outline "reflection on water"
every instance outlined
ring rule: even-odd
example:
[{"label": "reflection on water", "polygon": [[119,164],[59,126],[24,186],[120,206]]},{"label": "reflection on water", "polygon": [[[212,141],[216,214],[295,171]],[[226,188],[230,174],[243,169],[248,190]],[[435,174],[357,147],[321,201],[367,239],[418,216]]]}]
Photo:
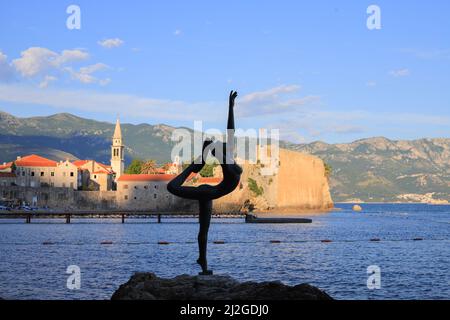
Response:
[{"label": "reflection on water", "polygon": [[[313,224],[245,224],[242,219],[215,219],[210,229],[209,264],[216,274],[228,274],[240,280],[253,280],[257,281],[280,280],[288,284],[309,283],[325,290],[334,297],[340,299],[450,299],[450,235],[449,230],[450,206],[404,205],[364,205],[364,211],[358,214],[351,211],[351,205],[338,205],[342,210],[325,215],[313,216]],[[120,224],[120,219],[108,220],[93,220],[73,219],[71,224],[64,224],[62,220],[35,220],[30,224],[24,224],[23,220],[0,220],[0,297],[26,299],[109,299],[114,290],[136,271],[151,271],[160,276],[173,276],[185,273],[196,274],[199,270],[195,263],[197,252],[196,238],[198,226],[195,219],[166,219],[160,225],[153,220],[130,219],[126,224]],[[81,290],[72,291],[66,288],[67,275],[66,268],[70,265],[78,265],[81,269]],[[378,265],[381,269],[381,290],[367,290],[367,267],[371,265]],[[157,245],[158,241],[169,241],[170,245]],[[225,244],[212,244],[216,240],[223,240]],[[370,242],[374,238],[380,238],[381,242]],[[330,239],[331,243],[322,243],[323,239]],[[112,241],[112,244],[101,244],[102,241]],[[279,239],[282,243],[269,243]],[[421,237],[424,241],[412,241]]]}]

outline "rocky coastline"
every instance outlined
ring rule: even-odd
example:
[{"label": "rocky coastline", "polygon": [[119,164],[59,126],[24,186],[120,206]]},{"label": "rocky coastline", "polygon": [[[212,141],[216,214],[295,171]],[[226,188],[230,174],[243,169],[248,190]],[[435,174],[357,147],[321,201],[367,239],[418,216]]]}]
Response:
[{"label": "rocky coastline", "polygon": [[279,281],[258,282],[240,282],[227,275],[193,276],[187,275],[180,275],[170,279],[157,277],[154,273],[135,273],[128,281],[120,286],[112,295],[111,300],[334,300],[327,293],[315,287],[308,284],[301,284],[293,286],[286,285]]}]

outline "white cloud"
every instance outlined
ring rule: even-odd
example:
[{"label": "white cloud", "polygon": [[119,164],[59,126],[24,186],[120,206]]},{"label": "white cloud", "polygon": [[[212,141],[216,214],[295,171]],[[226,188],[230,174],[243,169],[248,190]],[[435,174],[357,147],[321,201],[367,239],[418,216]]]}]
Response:
[{"label": "white cloud", "polygon": [[297,85],[283,85],[276,87],[263,91],[256,92],[245,95],[241,100],[242,103],[265,102],[269,100],[273,100],[277,98],[279,94],[291,93],[299,91],[301,87]]},{"label": "white cloud", "polygon": [[85,60],[89,58],[89,54],[85,51],[77,49],[73,49],[75,50],[63,50],[62,52],[55,61],[58,66],[71,62]]},{"label": "white cloud", "polygon": [[21,52],[21,57],[17,59],[13,60],[12,64],[23,77],[30,78],[39,75],[41,75],[51,70],[59,69],[59,68],[68,63],[89,59],[89,54],[84,51],[76,49],[72,50],[64,50],[59,54],[46,48],[38,47],[31,47]]},{"label": "white cloud", "polygon": [[[112,80],[108,79],[99,79],[93,75],[94,73],[108,69],[109,67],[102,63],[97,63],[90,65],[81,67],[77,70],[72,65],[77,62],[83,61],[89,59],[89,53],[81,49],[64,50],[58,53],[46,48],[38,47],[31,47],[21,52],[21,57],[12,61],[11,67],[17,74],[26,79],[32,79],[32,81],[38,81],[37,84],[40,88],[47,88],[51,82],[54,82],[60,78],[63,78],[69,74],[71,78],[85,84],[97,83],[101,85],[106,85]],[[2,61],[6,60],[6,56],[0,54],[0,77],[2,77]]]},{"label": "white cloud", "polygon": [[253,92],[242,97],[239,101],[239,105],[236,111],[237,115],[241,117],[249,117],[260,116],[270,114],[278,114],[290,112],[295,112],[308,105],[311,105],[321,100],[319,96],[291,97],[289,96],[300,91],[300,86],[296,85],[282,85],[263,91]]},{"label": "white cloud", "polygon": [[40,82],[39,87],[43,89],[43,88],[47,88],[50,82],[56,81],[57,79],[56,77],[47,75],[48,76],[45,76],[43,80]]},{"label": "white cloud", "polygon": [[178,29],[174,31],[173,34],[173,35],[178,36],[180,36],[182,34],[182,30]]},{"label": "white cloud", "polygon": [[127,115],[141,119],[144,117],[166,119],[173,119],[185,121],[199,120],[200,111],[203,120],[217,118],[217,111],[220,105],[213,103],[189,103],[180,101],[157,99],[126,94],[113,94],[101,93],[90,90],[64,90],[49,88],[44,91],[34,87],[22,85],[0,85],[0,101],[15,103],[42,105],[62,109],[76,110],[109,114],[121,113],[126,107]]},{"label": "white cloud", "polygon": [[73,79],[75,79],[85,84],[95,83],[99,83],[103,85],[105,85],[110,82],[109,81],[101,80],[98,79],[92,74],[98,71],[102,71],[107,69],[110,68],[106,65],[102,63],[98,63],[84,67],[81,67],[78,72],[72,69],[73,68],[67,67],[66,69],[71,75]]},{"label": "white cloud", "polygon": [[0,81],[7,81],[12,79],[13,77],[13,70],[12,66],[8,63],[8,59],[6,55],[1,51],[0,52]]},{"label": "white cloud", "polygon": [[106,39],[98,42],[99,45],[105,48],[109,48],[107,49],[119,47],[123,45],[124,43],[124,41],[118,38],[112,38],[110,39]]},{"label": "white cloud", "polygon": [[340,125],[336,125],[331,128],[332,131],[337,134],[349,134],[362,133],[366,130],[361,126],[353,125],[348,125],[344,124],[342,125],[338,124]]},{"label": "white cloud", "polygon": [[390,71],[389,74],[394,77],[405,77],[410,75],[410,70],[406,68],[402,68],[404,69],[399,69]]},{"label": "white cloud", "polygon": [[50,50],[45,48],[35,47],[30,48],[21,52],[21,58],[13,60],[13,64],[18,72],[24,77],[32,77],[37,75],[53,67],[54,67],[54,62],[58,55],[58,54]]},{"label": "white cloud", "polygon": [[[262,113],[271,111],[258,109],[260,105],[243,104],[243,98],[237,100],[236,108],[237,123],[246,128],[256,128],[261,126],[280,129],[281,138],[296,142],[306,142],[332,136],[360,138],[362,133],[373,135],[379,133],[381,127],[384,132],[394,131],[401,127],[408,128],[430,125],[437,127],[445,127],[450,126],[450,117],[411,113],[405,114],[390,112],[372,112],[356,109],[344,111],[338,111],[315,104],[313,109],[307,97],[286,99],[281,94],[277,99],[273,100],[271,105],[279,114],[274,113],[258,118]],[[10,103],[52,107],[57,109],[86,112],[104,113],[109,115],[123,112],[126,108],[127,116],[141,120],[146,118],[161,121],[177,120],[182,122],[198,120],[222,124],[226,116],[226,109],[222,101],[218,102],[211,101],[191,102],[163,99],[157,99],[127,94],[102,93],[94,90],[65,90],[50,88],[43,90],[29,85],[13,84],[0,84],[0,101]],[[245,107],[252,107],[253,112],[243,117],[237,114],[237,111]],[[291,92],[291,90],[266,90],[276,92]],[[261,96],[259,91],[246,96]],[[110,79],[96,80],[100,85]],[[100,67],[85,67],[90,71]],[[303,102],[305,105],[300,108],[296,107]],[[285,105],[289,105],[288,110],[283,110]],[[48,78],[48,83],[54,79]]]},{"label": "white cloud", "polygon": [[101,79],[97,82],[102,86],[105,86],[109,84],[111,81],[111,79],[109,78],[105,78],[107,79]]},{"label": "white cloud", "polygon": [[7,62],[7,57],[4,53],[0,51],[0,63]]}]

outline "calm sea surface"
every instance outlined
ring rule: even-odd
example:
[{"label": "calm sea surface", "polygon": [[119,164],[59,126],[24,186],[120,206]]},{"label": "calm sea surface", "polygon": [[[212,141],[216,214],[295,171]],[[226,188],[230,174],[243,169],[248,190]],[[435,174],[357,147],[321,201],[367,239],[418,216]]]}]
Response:
[{"label": "calm sea surface", "polygon": [[[253,280],[257,281],[278,280],[288,284],[309,283],[323,289],[337,299],[450,299],[450,206],[406,205],[373,205],[363,205],[363,213],[353,213],[350,205],[336,205],[343,210],[320,216],[312,216],[313,224],[245,224],[243,219],[214,219],[210,229],[209,264],[216,274],[228,274],[240,280]],[[24,299],[108,299],[119,285],[127,281],[132,273],[138,271],[151,271],[160,276],[170,277],[185,273],[194,275],[200,270],[195,263],[197,256],[196,238],[198,227],[196,219],[175,219],[163,218],[163,224],[157,224],[154,219],[130,219],[123,225],[119,219],[95,220],[73,219],[71,224],[64,224],[62,220],[33,220],[31,224],[25,224],[23,220],[0,220],[0,297]],[[69,265],[78,265],[81,270],[81,289],[69,290],[66,286],[67,277],[66,270]],[[380,266],[381,272],[381,290],[371,290],[367,288],[367,268],[372,265]],[[212,244],[213,240],[223,240],[226,244]],[[157,241],[168,241],[171,245],[158,245]],[[331,239],[332,243],[321,243],[322,239]],[[103,241],[113,241],[110,245],[99,244]],[[381,242],[370,242],[371,238],[379,238]],[[279,244],[271,244],[270,240],[281,240]],[[424,241],[412,241],[421,237]],[[55,243],[44,246],[43,242]]]}]

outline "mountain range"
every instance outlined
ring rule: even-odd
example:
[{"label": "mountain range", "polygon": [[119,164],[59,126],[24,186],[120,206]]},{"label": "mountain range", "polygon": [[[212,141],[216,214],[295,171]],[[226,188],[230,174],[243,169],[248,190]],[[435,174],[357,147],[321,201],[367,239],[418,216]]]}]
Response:
[{"label": "mountain range", "polygon": [[[307,144],[295,144],[281,140],[280,145],[287,149],[315,155],[322,159],[331,167],[330,184],[333,200],[338,202],[345,201],[389,202],[396,201],[425,201],[429,199],[437,199],[450,200],[450,139],[421,139],[408,141],[404,140],[393,141],[383,137],[376,137],[343,144],[328,144],[320,141]],[[72,159],[94,159],[109,164],[111,140],[115,124],[86,119],[67,113],[62,113],[44,117],[19,118],[4,112],[0,112],[0,163],[13,160],[18,156],[34,153],[57,160]],[[147,124],[121,124],[126,147],[125,151],[127,164],[134,158],[153,159],[160,163],[169,161],[171,150],[175,143],[171,139],[172,131],[178,128],[162,124],[153,125]]]}]

